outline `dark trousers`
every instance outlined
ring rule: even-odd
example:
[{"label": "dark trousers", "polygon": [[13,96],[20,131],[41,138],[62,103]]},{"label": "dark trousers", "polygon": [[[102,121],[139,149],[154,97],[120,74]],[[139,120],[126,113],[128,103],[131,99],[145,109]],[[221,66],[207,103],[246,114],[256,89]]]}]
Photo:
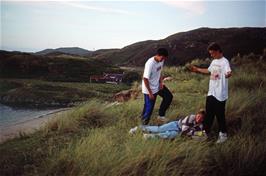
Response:
[{"label": "dark trousers", "polygon": [[173,97],[172,93],[169,90],[165,85],[158,93],[154,94],[155,98],[156,99],[152,100],[150,99],[148,94],[144,94],[144,106],[142,114],[142,123],[143,125],[147,125],[148,124],[153,111],[156,100],[157,95],[158,95],[163,98],[159,109],[159,116],[165,116],[165,113],[168,108],[170,105],[172,101]]},{"label": "dark trousers", "polygon": [[205,117],[203,122],[204,128],[207,134],[210,132],[214,119],[215,115],[218,123],[219,131],[225,133],[227,132],[226,126],[225,115],[225,107],[226,101],[219,101],[213,96],[207,96],[206,103],[206,117]]}]

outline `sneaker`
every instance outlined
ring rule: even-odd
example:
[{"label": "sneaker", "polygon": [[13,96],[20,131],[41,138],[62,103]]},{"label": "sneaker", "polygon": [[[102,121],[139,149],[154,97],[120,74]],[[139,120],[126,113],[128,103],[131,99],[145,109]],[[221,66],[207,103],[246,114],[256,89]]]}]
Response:
[{"label": "sneaker", "polygon": [[227,133],[225,133],[219,132],[219,136],[217,141],[216,142],[217,144],[222,143],[226,141],[228,137],[227,138]]},{"label": "sneaker", "polygon": [[137,132],[138,128],[138,126],[137,126],[133,128],[132,127],[129,131],[129,134],[133,135],[134,134]]},{"label": "sneaker", "polygon": [[162,122],[167,122],[169,120],[164,116],[158,116],[157,119],[158,120]]},{"label": "sneaker", "polygon": [[147,133],[143,134],[143,137],[146,141],[148,139],[155,138],[157,136],[154,134],[145,134]]}]

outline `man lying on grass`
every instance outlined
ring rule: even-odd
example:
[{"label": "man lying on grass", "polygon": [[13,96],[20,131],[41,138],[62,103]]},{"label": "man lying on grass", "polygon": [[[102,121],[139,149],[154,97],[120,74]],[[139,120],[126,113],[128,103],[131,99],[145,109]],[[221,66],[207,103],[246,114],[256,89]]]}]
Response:
[{"label": "man lying on grass", "polygon": [[138,130],[140,130],[144,133],[143,135],[144,139],[151,138],[174,139],[175,137],[180,136],[187,136],[191,137],[200,136],[205,137],[203,133],[202,134],[203,128],[203,127],[202,123],[205,116],[205,110],[200,110],[194,115],[192,114],[187,116],[184,118],[173,121],[160,126],[156,126],[144,125],[137,126],[131,129],[130,129],[129,133],[131,134],[135,134]]}]

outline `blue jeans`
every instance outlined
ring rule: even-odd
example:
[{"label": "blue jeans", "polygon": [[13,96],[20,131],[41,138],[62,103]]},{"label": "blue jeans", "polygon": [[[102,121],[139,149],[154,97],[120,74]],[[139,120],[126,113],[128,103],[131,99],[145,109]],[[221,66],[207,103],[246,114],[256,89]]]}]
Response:
[{"label": "blue jeans", "polygon": [[156,126],[142,125],[141,124],[140,129],[144,132],[154,133],[155,134],[161,138],[168,139],[172,139],[176,137],[181,131],[180,127],[178,125],[178,121],[174,121],[170,122],[161,126]]},{"label": "blue jeans", "polygon": [[148,124],[153,111],[156,100],[157,95],[161,96],[162,97],[162,101],[159,110],[159,116],[165,116],[165,113],[168,108],[170,105],[172,101],[173,97],[172,93],[169,90],[165,85],[163,88],[164,89],[158,90],[160,91],[154,94],[155,98],[156,99],[152,100],[150,99],[148,94],[144,94],[144,106],[142,114],[142,123],[143,125],[147,125]]}]

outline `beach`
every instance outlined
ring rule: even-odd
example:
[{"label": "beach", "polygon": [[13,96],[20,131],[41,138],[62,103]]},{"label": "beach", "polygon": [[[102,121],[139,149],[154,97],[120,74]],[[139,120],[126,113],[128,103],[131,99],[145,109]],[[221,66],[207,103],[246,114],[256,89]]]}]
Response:
[{"label": "beach", "polygon": [[9,139],[11,139],[17,137],[21,134],[29,134],[34,132],[39,129],[47,123],[50,119],[55,118],[59,116],[64,113],[68,113],[66,112],[70,110],[70,108],[65,108],[57,110],[56,110],[47,114],[39,116],[36,118],[21,122],[13,124],[8,126],[2,127],[0,127],[0,143],[2,143]]}]

